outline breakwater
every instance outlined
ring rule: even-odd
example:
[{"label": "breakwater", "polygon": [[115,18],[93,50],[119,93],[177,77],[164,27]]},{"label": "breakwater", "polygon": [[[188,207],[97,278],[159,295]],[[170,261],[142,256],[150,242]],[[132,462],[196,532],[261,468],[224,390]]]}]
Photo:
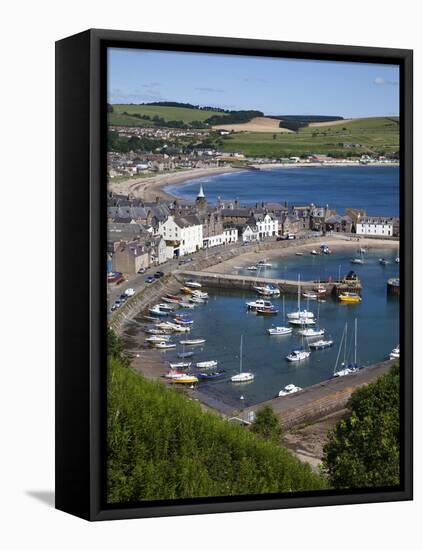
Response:
[{"label": "breakwater", "polygon": [[369,384],[388,371],[395,361],[390,360],[371,365],[347,376],[334,378],[313,385],[297,393],[272,399],[233,413],[240,418],[245,419],[251,418],[251,414],[266,405],[270,405],[278,416],[284,429],[291,429],[298,426],[314,422],[331,414],[345,409],[353,391],[359,387]]}]

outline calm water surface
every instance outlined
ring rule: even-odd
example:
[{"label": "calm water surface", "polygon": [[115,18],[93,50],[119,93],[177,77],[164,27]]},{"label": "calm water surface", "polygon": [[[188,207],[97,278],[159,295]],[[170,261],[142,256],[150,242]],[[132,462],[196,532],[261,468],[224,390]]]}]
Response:
[{"label": "calm water surface", "polygon": [[[321,304],[310,300],[308,307],[318,315],[320,327],[326,329],[326,335],[335,341],[334,347],[324,351],[313,351],[309,359],[299,363],[288,363],[285,358],[292,349],[302,344],[302,340],[295,329],[291,335],[281,336],[269,336],[265,330],[275,324],[286,324],[283,315],[283,298],[273,300],[280,307],[278,316],[266,318],[246,311],[245,302],[254,298],[255,293],[218,290],[209,290],[210,298],[208,303],[197,307],[188,313],[195,321],[189,337],[204,337],[207,341],[203,347],[192,348],[195,352],[194,361],[219,360],[219,366],[226,370],[225,379],[201,383],[201,391],[232,407],[239,407],[241,394],[245,398],[243,402],[246,407],[274,397],[286,384],[293,383],[303,388],[327,379],[332,376],[338,348],[345,322],[348,321],[349,333],[348,356],[353,360],[354,320],[358,318],[358,363],[365,366],[385,359],[399,341],[399,299],[387,296],[386,281],[389,277],[397,275],[399,266],[394,262],[396,250],[369,251],[366,255],[366,265],[350,265],[351,253],[335,251],[332,255],[313,256],[307,254],[301,257],[296,256],[272,259],[273,267],[266,270],[269,277],[297,278],[300,272],[302,280],[324,280],[331,276],[336,279],[340,268],[343,275],[353,267],[359,274],[363,284],[362,303],[345,305],[331,298]],[[241,334],[244,337],[243,369],[255,372],[255,381],[237,386],[228,379],[239,370],[239,348]],[[297,299],[294,295],[285,298],[285,312],[297,310]],[[161,352],[166,360],[176,360],[176,351]],[[382,256],[392,261],[385,267],[380,265],[378,259]],[[307,307],[306,299],[302,299],[301,307]],[[233,273],[242,273],[243,269],[235,269]]]},{"label": "calm water surface", "polygon": [[191,200],[195,199],[201,182],[206,196],[212,204],[219,196],[223,199],[238,199],[244,204],[264,201],[273,202],[285,202],[298,205],[307,204],[328,205],[340,213],[344,212],[345,207],[364,208],[369,215],[399,216],[399,167],[383,166],[323,167],[295,167],[256,171],[246,171],[201,178],[181,184],[166,187],[167,191],[176,196]]}]

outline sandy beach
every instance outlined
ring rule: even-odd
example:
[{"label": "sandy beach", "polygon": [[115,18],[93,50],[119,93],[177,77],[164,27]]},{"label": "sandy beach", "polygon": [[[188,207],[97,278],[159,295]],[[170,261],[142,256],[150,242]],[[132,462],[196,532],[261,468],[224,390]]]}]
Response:
[{"label": "sandy beach", "polygon": [[180,184],[193,179],[241,171],[242,169],[226,166],[227,167],[207,168],[197,168],[170,173],[165,173],[148,177],[140,178],[132,177],[127,180],[116,182],[110,181],[108,187],[109,191],[124,195],[132,194],[136,197],[148,202],[155,201],[158,197],[163,200],[174,200],[174,196],[164,191],[163,188],[169,185]]},{"label": "sandy beach", "polygon": [[232,274],[241,268],[257,263],[258,260],[265,258],[269,259],[274,258],[292,257],[298,252],[302,252],[306,255],[313,250],[318,250],[321,244],[327,244],[334,253],[341,250],[346,250],[350,249],[352,253],[356,250],[358,246],[366,248],[369,250],[388,249],[398,249],[398,241],[383,239],[378,239],[360,238],[358,242],[355,236],[352,240],[344,235],[328,235],[319,239],[292,241],[281,241],[275,242],[272,249],[264,251],[248,252],[212,266],[204,270],[210,272],[226,274]]}]

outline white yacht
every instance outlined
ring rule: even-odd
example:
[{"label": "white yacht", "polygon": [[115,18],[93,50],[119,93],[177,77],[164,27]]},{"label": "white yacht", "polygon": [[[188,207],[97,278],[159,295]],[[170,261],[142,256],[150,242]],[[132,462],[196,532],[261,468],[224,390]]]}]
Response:
[{"label": "white yacht", "polygon": [[390,359],[399,359],[400,357],[400,346],[398,343],[398,346],[393,349],[390,354]]},{"label": "white yacht", "polygon": [[292,362],[296,362],[301,361],[306,359],[310,357],[311,352],[304,349],[295,349],[290,352],[286,357],[287,361]]},{"label": "white yacht", "polygon": [[302,388],[294,385],[295,384],[289,384],[282,388],[284,389],[279,391],[278,396],[280,397],[292,394],[302,390]]},{"label": "white yacht", "polygon": [[251,372],[243,372],[242,369],[242,352],[243,340],[243,336],[241,336],[240,347],[240,369],[239,374],[235,375],[231,377],[231,381],[235,383],[244,382],[246,382],[254,380],[254,374]]},{"label": "white yacht", "polygon": [[316,328],[303,328],[298,331],[299,334],[306,337],[314,337],[323,336],[325,332],[325,330],[324,329]]},{"label": "white yacht", "polygon": [[291,327],[277,326],[276,327],[272,327],[268,329],[267,330],[268,334],[271,335],[284,335],[291,334],[293,330]]}]

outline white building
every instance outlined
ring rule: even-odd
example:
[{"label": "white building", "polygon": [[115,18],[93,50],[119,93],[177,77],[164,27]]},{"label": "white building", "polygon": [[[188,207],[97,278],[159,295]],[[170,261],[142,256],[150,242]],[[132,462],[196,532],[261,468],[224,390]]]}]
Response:
[{"label": "white building", "polygon": [[160,222],[158,232],[166,242],[168,259],[175,257],[183,256],[197,251],[203,247],[203,237],[202,224],[196,215],[187,215],[185,216],[168,216],[164,222]]},{"label": "white building", "polygon": [[278,235],[279,225],[278,220],[273,214],[267,213],[254,213],[251,220],[257,228],[259,233],[259,238],[261,239]]},{"label": "white building", "polygon": [[396,236],[397,230],[399,226],[399,222],[398,218],[372,217],[365,216],[361,218],[357,221],[356,228],[356,233],[360,235],[392,236]]},{"label": "white building", "polygon": [[236,228],[227,228],[221,233],[217,235],[213,235],[203,239],[203,248],[211,248],[217,246],[224,245],[237,242],[238,236],[238,232]]},{"label": "white building", "polygon": [[260,239],[260,233],[257,226],[251,225],[247,225],[243,228],[242,233],[242,241],[245,242],[250,242],[259,241]]}]

